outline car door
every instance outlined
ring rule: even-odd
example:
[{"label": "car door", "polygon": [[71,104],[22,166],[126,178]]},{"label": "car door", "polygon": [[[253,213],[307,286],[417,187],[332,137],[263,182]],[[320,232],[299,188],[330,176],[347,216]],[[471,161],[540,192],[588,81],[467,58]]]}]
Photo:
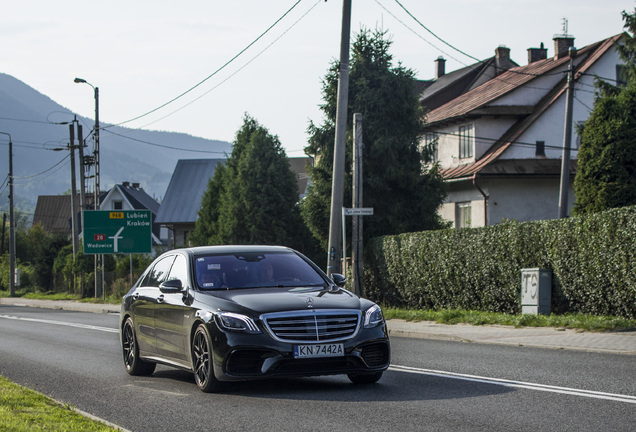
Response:
[{"label": "car door", "polygon": [[[160,294],[155,311],[155,322],[157,346],[157,351],[160,356],[185,365],[187,357],[186,352],[189,348],[189,333],[185,327],[186,322],[190,315],[190,307],[186,304],[187,298],[183,292],[171,292],[165,291]],[[187,260],[185,256],[178,254],[165,281],[180,280],[184,290],[191,286],[191,280],[188,269]]]},{"label": "car door", "polygon": [[161,259],[151,268],[133,293],[130,309],[133,317],[139,350],[141,355],[154,355],[157,353],[156,344],[155,311],[158,299],[160,295],[159,284],[164,281],[167,277],[175,257],[173,255]]}]

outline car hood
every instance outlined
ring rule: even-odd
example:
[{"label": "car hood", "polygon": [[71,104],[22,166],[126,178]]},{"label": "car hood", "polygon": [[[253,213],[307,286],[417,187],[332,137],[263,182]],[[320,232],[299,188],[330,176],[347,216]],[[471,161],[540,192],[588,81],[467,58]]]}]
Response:
[{"label": "car hood", "polygon": [[353,309],[360,310],[361,302],[359,298],[349,291],[339,288],[330,289],[321,287],[278,287],[274,288],[259,288],[224,290],[205,292],[199,298],[202,302],[219,308],[219,300],[232,304],[237,309],[247,309],[259,314],[264,313],[310,309]]}]

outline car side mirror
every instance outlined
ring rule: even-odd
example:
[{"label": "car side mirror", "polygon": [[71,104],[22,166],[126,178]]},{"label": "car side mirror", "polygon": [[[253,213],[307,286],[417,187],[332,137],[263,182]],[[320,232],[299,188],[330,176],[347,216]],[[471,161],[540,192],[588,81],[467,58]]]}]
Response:
[{"label": "car side mirror", "polygon": [[182,281],[178,279],[173,279],[166,281],[162,282],[159,286],[160,291],[163,293],[182,293],[184,290]]},{"label": "car side mirror", "polygon": [[332,273],[331,276],[332,281],[339,287],[344,288],[346,284],[346,278],[344,275],[336,273]]}]

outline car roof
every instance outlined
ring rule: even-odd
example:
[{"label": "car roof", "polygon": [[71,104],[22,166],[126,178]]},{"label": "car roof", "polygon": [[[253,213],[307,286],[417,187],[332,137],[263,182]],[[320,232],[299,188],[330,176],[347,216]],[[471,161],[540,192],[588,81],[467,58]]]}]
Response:
[{"label": "car roof", "polygon": [[205,246],[186,248],[182,250],[188,251],[194,255],[197,256],[212,254],[227,253],[236,253],[259,252],[296,252],[292,249],[284,246],[260,245],[219,245],[215,246]]}]

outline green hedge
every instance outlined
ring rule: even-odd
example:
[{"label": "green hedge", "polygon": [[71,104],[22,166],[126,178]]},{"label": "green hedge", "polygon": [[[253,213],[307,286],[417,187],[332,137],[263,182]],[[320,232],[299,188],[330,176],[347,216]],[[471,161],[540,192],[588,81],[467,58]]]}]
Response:
[{"label": "green hedge", "polygon": [[389,306],[431,309],[467,309],[516,314],[520,312],[521,268],[546,268],[552,270],[552,313],[576,312],[636,318],[636,205],[591,215],[555,220],[520,223],[511,221],[488,227],[410,233],[373,239],[369,242],[365,256],[365,296]]}]

